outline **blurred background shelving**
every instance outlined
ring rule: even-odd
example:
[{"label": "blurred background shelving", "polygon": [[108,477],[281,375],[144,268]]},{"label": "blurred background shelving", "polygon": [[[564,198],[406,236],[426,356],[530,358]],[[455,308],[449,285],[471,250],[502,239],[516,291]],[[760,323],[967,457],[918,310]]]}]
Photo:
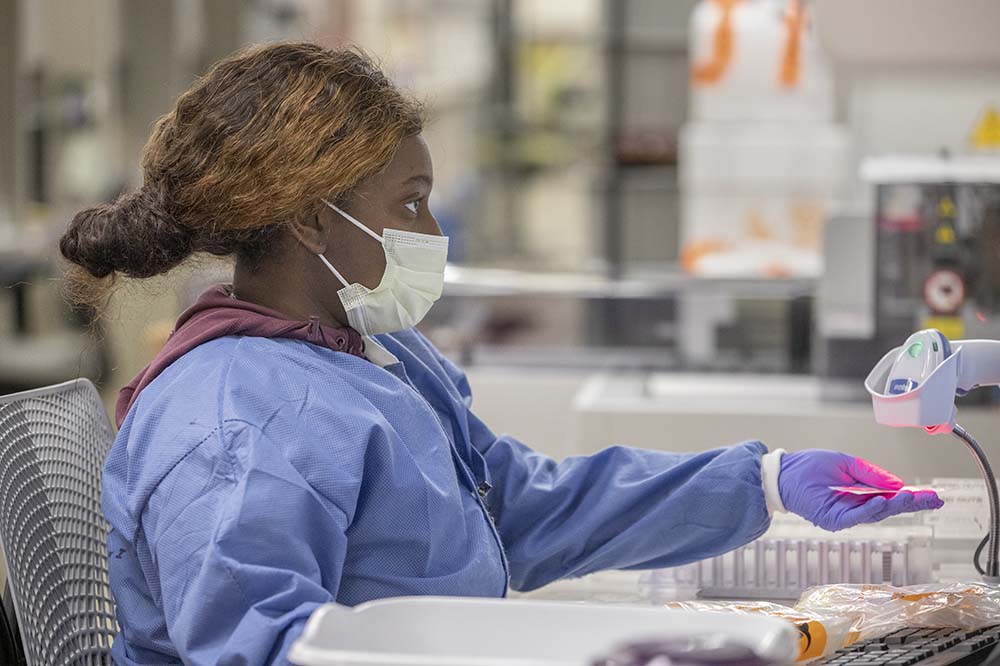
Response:
[{"label": "blurred background shelving", "polygon": [[[78,2],[1,0],[10,39],[3,40],[3,122],[0,212],[0,238],[10,256],[35,255],[39,275],[58,276],[52,245],[73,211],[140,184],[139,157],[152,123],[209,64],[245,44],[278,39],[308,39],[329,45],[358,44],[378,57],[395,80],[425,101],[430,121],[426,134],[436,161],[434,210],[452,243],[453,270],[446,301],[426,326],[446,348],[451,340],[466,358],[499,358],[469,351],[478,344],[512,352],[505,362],[544,357],[546,348],[586,368],[600,348],[602,359],[625,358],[637,347],[654,367],[686,365],[677,352],[677,294],[696,284],[678,270],[677,133],[687,117],[687,21],[695,0],[666,3],[638,0],[539,3],[520,0],[82,0]],[[0,344],[6,358],[32,358],[52,376],[82,368],[117,386],[151,356],[173,316],[204,283],[225,278],[226,268],[208,262],[181,270],[153,285],[124,291],[93,345],[72,347],[61,360],[26,335],[19,346]],[[31,279],[12,296],[22,329],[85,336],[91,317],[71,319],[60,306],[55,281]],[[485,286],[491,268],[504,271],[502,294]],[[48,321],[25,320],[26,302],[51,315]],[[745,326],[759,325],[769,317],[750,317]],[[27,385],[42,379],[17,371]],[[6,282],[26,281],[13,269]],[[572,289],[547,288],[556,284],[577,285]]]},{"label": "blurred background shelving", "polygon": [[[859,332],[875,330],[871,308],[837,285],[875,283],[871,262],[828,275],[721,278],[692,277],[685,269],[682,204],[685,195],[682,129],[692,123],[691,55],[696,37],[692,14],[713,2],[641,0],[143,0],[0,0],[0,284],[0,385],[33,387],[47,378],[88,374],[109,389],[121,385],[155,353],[175,316],[206,284],[227,278],[227,265],[202,260],[148,285],[131,285],[116,296],[108,317],[97,323],[91,313],[69,311],[59,297],[55,242],[73,212],[141,184],[140,154],[153,122],[213,62],[246,44],[282,39],[307,39],[331,47],[356,43],[377,56],[394,80],[426,102],[429,122],[425,132],[435,160],[436,184],[430,204],[452,243],[448,291],[423,328],[442,347],[479,367],[511,366],[638,367],[707,371],[807,373],[831,367],[831,349],[843,348],[822,339],[828,321],[849,322]],[[930,53],[912,50],[910,33],[930,30],[938,10],[966,25],[996,8],[978,0],[954,8],[916,10],[895,0],[884,0],[873,14],[854,1],[814,0],[803,5],[835,61],[831,119],[850,130],[854,166],[863,156],[888,151],[960,150],[973,123],[1000,84],[995,49],[977,32]],[[867,235],[875,198],[870,186],[855,178],[838,218],[856,221],[828,226]],[[898,25],[901,36],[864,49],[849,22],[862,13],[888,36]],[[798,4],[784,0],[753,0],[745,9],[764,7],[779,19]],[[824,315],[820,302],[854,310]],[[926,111],[918,132],[910,116],[918,108]],[[857,257],[873,257],[874,250],[859,245]],[[847,236],[827,245],[844,248],[852,242]]]}]

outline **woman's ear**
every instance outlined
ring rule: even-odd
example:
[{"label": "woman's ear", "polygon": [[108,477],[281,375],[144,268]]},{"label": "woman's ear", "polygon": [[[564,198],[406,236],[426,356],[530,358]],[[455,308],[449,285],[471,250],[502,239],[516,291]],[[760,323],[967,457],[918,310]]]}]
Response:
[{"label": "woman's ear", "polygon": [[328,246],[330,233],[333,221],[331,211],[324,206],[314,209],[293,220],[289,225],[290,232],[307,250],[314,254],[324,254]]}]

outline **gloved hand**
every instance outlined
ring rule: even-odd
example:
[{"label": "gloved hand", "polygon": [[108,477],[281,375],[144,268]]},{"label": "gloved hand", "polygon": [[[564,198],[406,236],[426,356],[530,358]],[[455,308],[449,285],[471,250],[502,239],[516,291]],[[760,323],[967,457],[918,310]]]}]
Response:
[{"label": "gloved hand", "polygon": [[862,485],[882,489],[898,489],[904,485],[899,477],[865,460],[835,451],[814,449],[784,454],[781,459],[778,487],[782,502],[787,510],[803,517],[821,528],[832,531],[848,528],[863,523],[872,523],[902,513],[941,508],[943,502],[934,491],[901,492],[893,496],[868,495],[862,496],[831,490],[829,486],[849,486]]}]

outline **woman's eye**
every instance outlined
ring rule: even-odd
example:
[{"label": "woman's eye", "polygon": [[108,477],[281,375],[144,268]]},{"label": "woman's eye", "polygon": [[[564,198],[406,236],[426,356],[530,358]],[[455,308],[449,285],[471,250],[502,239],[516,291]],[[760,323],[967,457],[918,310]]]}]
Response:
[{"label": "woman's eye", "polygon": [[403,205],[413,213],[417,214],[421,200],[422,199],[418,199],[407,203]]}]

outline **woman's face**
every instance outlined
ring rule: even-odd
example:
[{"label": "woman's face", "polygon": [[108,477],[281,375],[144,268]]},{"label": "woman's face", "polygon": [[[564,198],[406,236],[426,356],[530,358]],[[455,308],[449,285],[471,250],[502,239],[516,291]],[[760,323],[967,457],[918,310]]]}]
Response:
[{"label": "woman's face", "polygon": [[[428,202],[433,183],[433,167],[428,147],[421,135],[405,139],[385,170],[361,182],[341,208],[380,236],[386,228],[406,230],[424,234],[441,235],[441,230],[429,209]],[[377,288],[385,268],[385,257],[381,244],[359,229],[333,209],[325,208],[321,214],[321,224],[330,230],[324,254],[349,283],[358,282],[369,288]],[[326,272],[327,277],[338,290],[341,286],[332,274]]]},{"label": "woman's face", "polygon": [[[328,323],[345,324],[347,320],[337,292],[344,286],[316,255],[322,253],[348,283],[359,283],[371,289],[378,287],[387,262],[382,245],[335,210],[322,205],[319,214],[290,222],[290,235],[282,240],[270,260],[258,268],[243,270],[238,263],[233,287],[240,296],[284,312],[287,316],[303,318],[317,313]],[[427,204],[433,182],[432,160],[426,144],[421,136],[417,135],[403,141],[392,160],[383,171],[362,181],[340,207],[380,237],[386,229],[399,229],[440,236],[440,229]]]}]

